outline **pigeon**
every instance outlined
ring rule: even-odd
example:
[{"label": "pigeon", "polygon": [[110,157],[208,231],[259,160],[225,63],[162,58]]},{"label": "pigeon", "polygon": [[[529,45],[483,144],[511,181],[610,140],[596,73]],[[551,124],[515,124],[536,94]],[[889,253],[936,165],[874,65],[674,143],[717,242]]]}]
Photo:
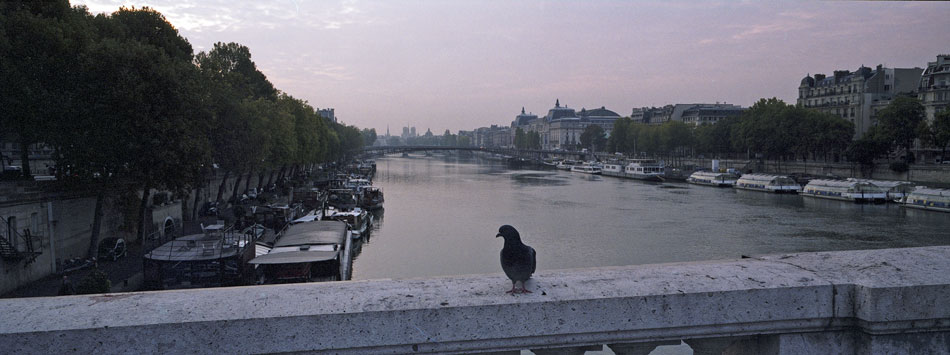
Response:
[{"label": "pigeon", "polygon": [[499,228],[499,232],[496,237],[502,237],[506,240],[504,246],[500,253],[501,265],[505,273],[512,281],[512,289],[506,292],[511,294],[522,293],[532,293],[525,288],[524,284],[536,270],[536,253],[533,248],[522,243],[519,233],[515,228],[509,225],[504,225]]}]

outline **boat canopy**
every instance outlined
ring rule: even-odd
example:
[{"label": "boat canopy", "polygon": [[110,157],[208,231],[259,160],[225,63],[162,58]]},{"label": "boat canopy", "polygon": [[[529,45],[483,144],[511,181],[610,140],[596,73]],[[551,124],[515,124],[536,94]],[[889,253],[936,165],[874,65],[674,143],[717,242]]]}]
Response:
[{"label": "boat canopy", "polygon": [[706,171],[698,171],[691,174],[691,177],[698,178],[721,179],[728,179],[730,180],[739,178],[736,175],[729,173],[710,172]]},{"label": "boat canopy", "polygon": [[759,174],[746,174],[742,175],[739,181],[767,183],[775,185],[798,185],[794,180],[787,176],[781,175]]},{"label": "boat canopy", "polygon": [[921,186],[917,186],[914,191],[910,193],[909,197],[914,198],[926,198],[933,199],[936,197],[941,200],[945,200],[950,201],[950,189],[946,189],[932,188]]},{"label": "boat canopy", "polygon": [[854,181],[870,183],[886,191],[893,192],[900,192],[907,193],[912,191],[917,187],[913,183],[906,181],[891,181],[879,180],[861,179],[849,178],[848,181]]},{"label": "boat canopy", "polygon": [[818,179],[809,181],[805,188],[831,190],[870,193],[883,193],[884,191],[879,187],[869,182],[853,180],[831,180]]},{"label": "boat canopy", "polygon": [[315,222],[296,224],[289,226],[282,236],[275,242],[275,248],[279,247],[320,244],[341,244],[345,242],[346,234],[346,223],[339,221],[313,221]]},{"label": "boat canopy", "polygon": [[256,264],[260,265],[265,264],[282,264],[305,263],[334,260],[340,252],[338,251],[292,251],[286,252],[271,253],[258,256],[248,262],[251,264]]}]

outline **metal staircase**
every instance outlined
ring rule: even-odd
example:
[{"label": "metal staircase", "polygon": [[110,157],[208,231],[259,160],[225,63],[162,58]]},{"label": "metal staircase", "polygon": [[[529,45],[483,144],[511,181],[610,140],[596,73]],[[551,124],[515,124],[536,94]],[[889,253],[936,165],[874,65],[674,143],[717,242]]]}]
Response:
[{"label": "metal staircase", "polygon": [[[13,229],[12,235],[0,235],[0,256],[4,261],[15,262],[25,260],[25,265],[32,264],[41,252],[36,251],[33,245],[33,239],[29,229],[24,229],[22,235]],[[7,229],[11,230],[9,223],[6,219],[0,218]],[[24,246],[19,248],[14,242],[14,238]]]}]

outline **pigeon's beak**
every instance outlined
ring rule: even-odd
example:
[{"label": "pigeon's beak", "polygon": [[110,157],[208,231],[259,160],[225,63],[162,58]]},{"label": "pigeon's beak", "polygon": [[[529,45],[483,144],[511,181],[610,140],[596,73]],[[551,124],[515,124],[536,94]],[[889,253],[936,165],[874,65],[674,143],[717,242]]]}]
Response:
[{"label": "pigeon's beak", "polygon": [[502,237],[502,235],[503,234],[499,233],[497,234],[496,235],[496,239],[498,237]]}]

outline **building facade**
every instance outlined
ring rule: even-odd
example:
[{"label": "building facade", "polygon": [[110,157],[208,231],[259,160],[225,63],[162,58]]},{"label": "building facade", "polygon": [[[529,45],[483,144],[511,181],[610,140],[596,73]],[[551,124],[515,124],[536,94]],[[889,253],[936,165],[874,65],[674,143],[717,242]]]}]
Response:
[{"label": "building facade", "polygon": [[880,64],[874,69],[862,66],[853,72],[846,70],[836,70],[831,77],[823,74],[808,75],[800,81],[797,104],[802,107],[814,109],[826,113],[835,115],[853,123],[855,128],[855,139],[863,136],[871,126],[876,125],[876,113],[888,105],[897,94],[912,94],[916,92],[923,68],[886,68]]},{"label": "building facade", "polygon": [[591,125],[599,125],[609,137],[615,122],[621,116],[616,113],[603,107],[590,110],[584,108],[579,112],[572,108],[560,105],[558,98],[554,107],[549,110],[546,116],[539,118],[537,115],[526,113],[523,107],[521,114],[517,115],[511,126],[512,130],[520,128],[528,132],[537,132],[541,138],[542,149],[553,150],[559,149],[564,150],[578,149],[580,145],[580,137],[586,128]]},{"label": "building facade", "polygon": [[710,124],[714,124],[723,119],[730,117],[738,117],[744,112],[743,108],[737,105],[725,104],[718,104],[696,104],[682,110],[677,120],[695,126]]},{"label": "building facade", "polygon": [[925,108],[926,119],[930,122],[932,122],[936,114],[950,107],[950,54],[942,54],[937,56],[937,60],[933,62],[928,62],[927,67],[923,72],[920,78],[917,95]]}]

